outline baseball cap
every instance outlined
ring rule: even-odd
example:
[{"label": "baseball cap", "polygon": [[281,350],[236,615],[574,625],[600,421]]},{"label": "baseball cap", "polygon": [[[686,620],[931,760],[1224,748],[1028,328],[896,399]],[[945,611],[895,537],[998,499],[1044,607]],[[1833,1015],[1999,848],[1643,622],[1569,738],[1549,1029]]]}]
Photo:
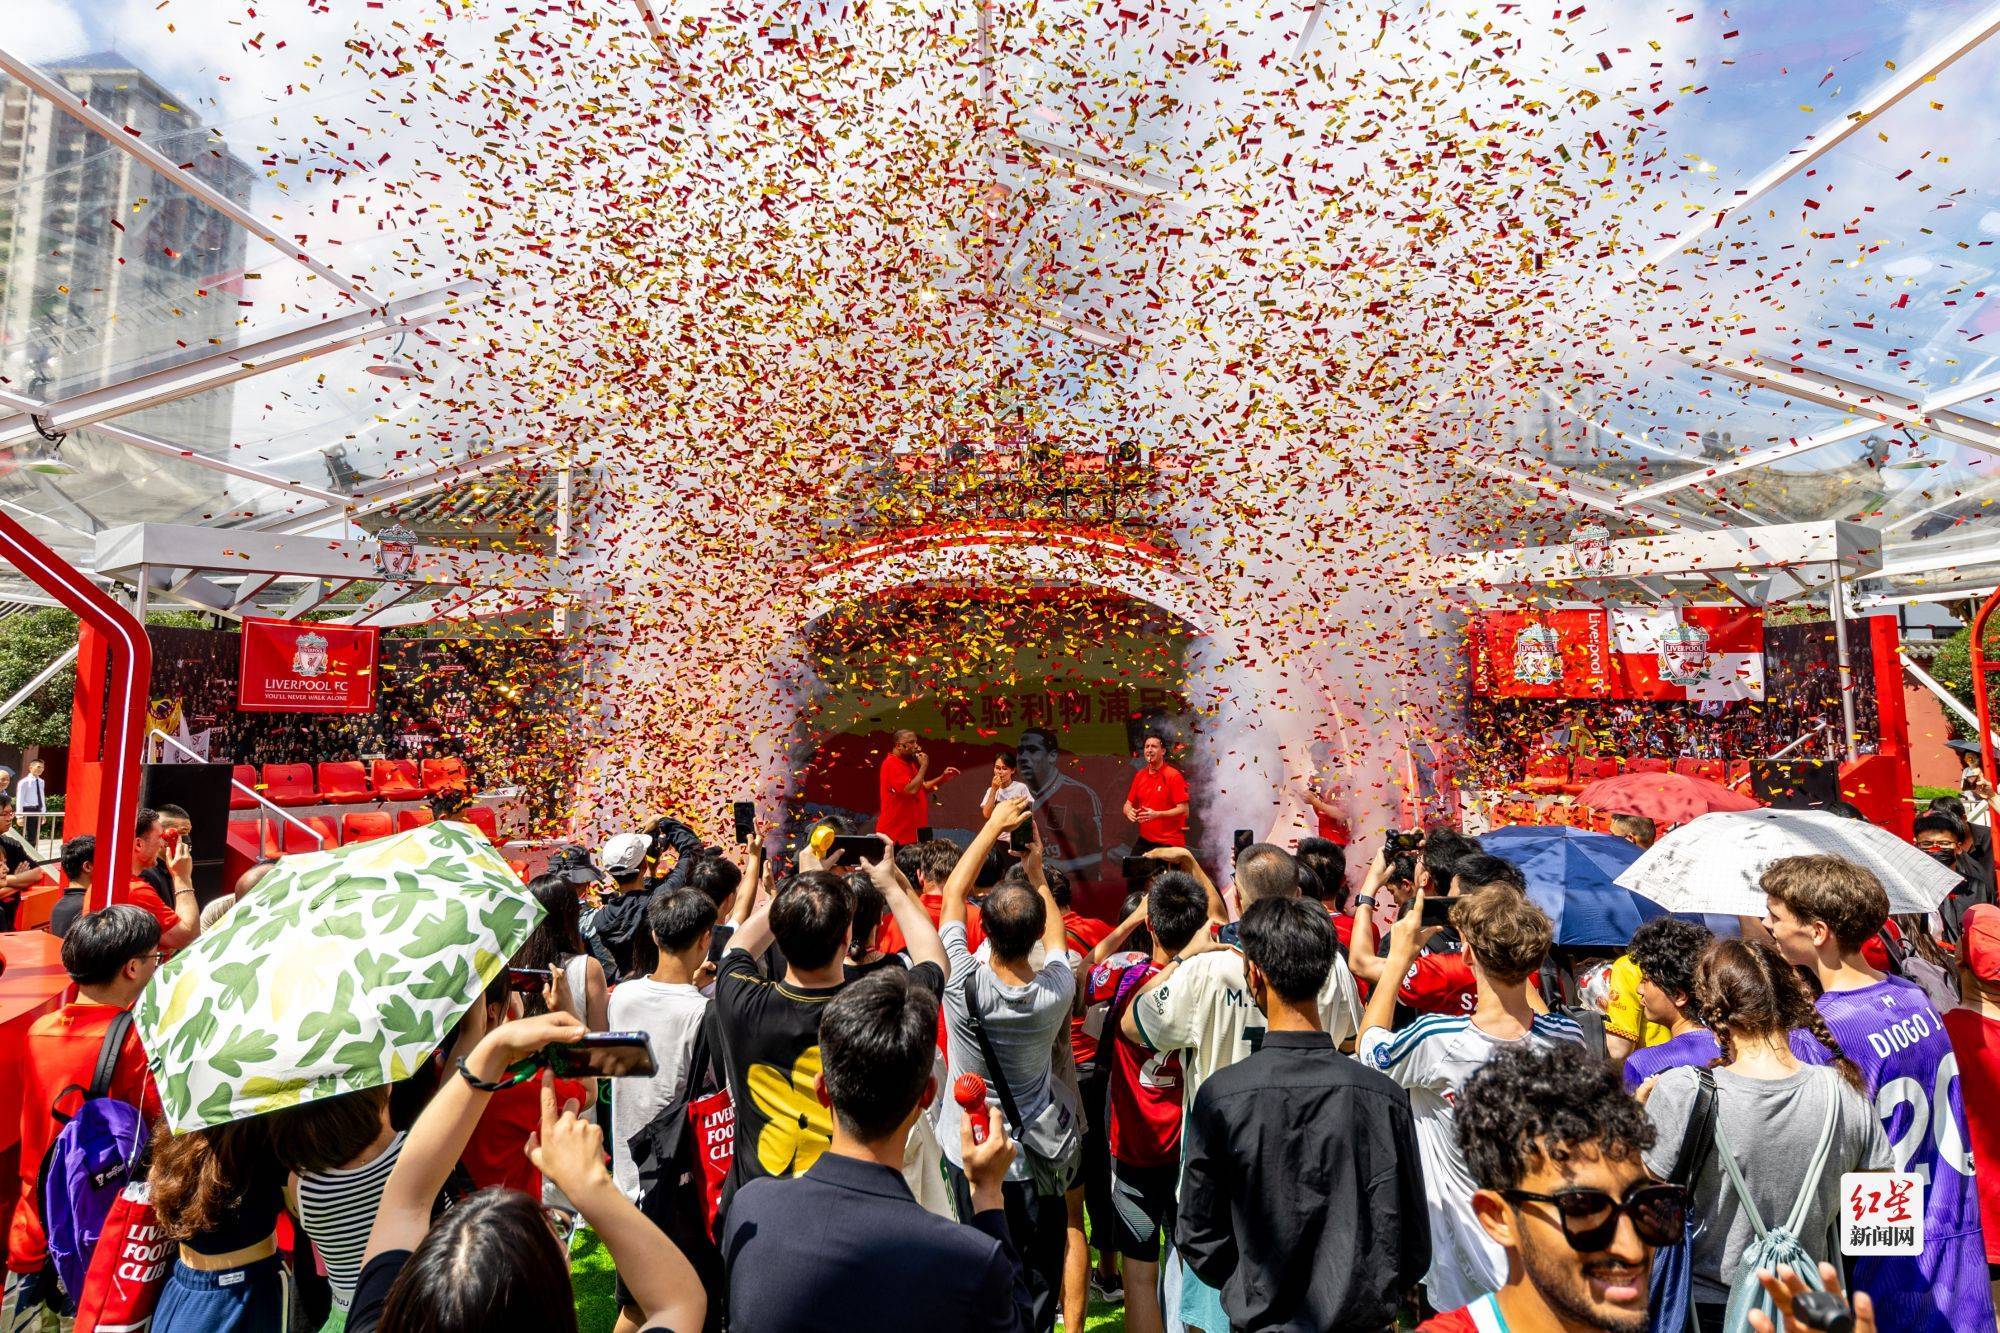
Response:
[{"label": "baseball cap", "polygon": [[622,833],[609,838],[600,850],[600,859],[606,870],[614,876],[632,875],[641,868],[651,847],[651,841],[647,836],[637,833]]},{"label": "baseball cap", "polygon": [[2000,984],[2000,908],[1990,904],[1980,904],[1967,909],[1962,917],[1960,947],[1965,963],[1979,980],[1988,984]]},{"label": "baseball cap", "polygon": [[561,848],[550,856],[545,873],[562,876],[569,884],[580,886],[599,882],[603,875],[586,847],[572,845]]}]

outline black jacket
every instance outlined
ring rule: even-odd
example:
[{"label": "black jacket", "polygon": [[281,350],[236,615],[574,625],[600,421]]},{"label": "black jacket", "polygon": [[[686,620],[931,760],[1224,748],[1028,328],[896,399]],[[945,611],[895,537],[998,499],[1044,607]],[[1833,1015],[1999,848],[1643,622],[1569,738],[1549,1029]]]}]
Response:
[{"label": "black jacket", "polygon": [[723,1247],[730,1275],[729,1325],[733,1333],[1022,1333],[1032,1325],[1025,1274],[1009,1242],[1004,1210],[987,1210],[965,1225],[934,1216],[917,1204],[901,1174],[893,1168],[825,1152],[804,1174],[793,1179],[761,1178],[746,1183],[729,1204]]},{"label": "black jacket", "polygon": [[1233,1331],[1376,1332],[1392,1326],[1402,1295],[1424,1277],[1431,1255],[1426,1199],[1408,1094],[1389,1078],[1339,1053],[1326,1034],[1272,1031],[1251,1056],[1211,1076],[1199,1089],[1187,1126],[1176,1242],[1195,1272],[1220,1293]]}]

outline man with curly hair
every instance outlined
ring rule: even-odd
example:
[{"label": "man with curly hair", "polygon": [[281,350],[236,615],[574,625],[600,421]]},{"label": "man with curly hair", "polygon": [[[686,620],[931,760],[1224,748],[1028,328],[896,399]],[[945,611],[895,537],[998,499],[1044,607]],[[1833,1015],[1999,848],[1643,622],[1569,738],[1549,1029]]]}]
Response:
[{"label": "man with curly hair", "polygon": [[1648,1288],[1655,1247],[1682,1239],[1687,1195],[1681,1187],[1653,1182],[1642,1157],[1656,1136],[1640,1105],[1621,1089],[1616,1072],[1575,1045],[1560,1043],[1546,1048],[1520,1047],[1499,1052],[1468,1080],[1459,1099],[1456,1130],[1465,1163],[1478,1187],[1471,1204],[1480,1227],[1507,1255],[1507,1280],[1500,1289],[1419,1325],[1419,1333],[1639,1333],[1647,1327]]},{"label": "man with curly hair", "polygon": [[1634,1093],[1645,1080],[1672,1068],[1709,1064],[1720,1057],[1719,1045],[1701,1022],[1695,1006],[1693,978],[1696,961],[1714,936],[1700,923],[1662,916],[1642,924],[1633,934],[1626,955],[1637,971],[1636,994],[1638,1013],[1647,1025],[1665,1029],[1665,1039],[1629,1053],[1623,1063],[1624,1090]]}]

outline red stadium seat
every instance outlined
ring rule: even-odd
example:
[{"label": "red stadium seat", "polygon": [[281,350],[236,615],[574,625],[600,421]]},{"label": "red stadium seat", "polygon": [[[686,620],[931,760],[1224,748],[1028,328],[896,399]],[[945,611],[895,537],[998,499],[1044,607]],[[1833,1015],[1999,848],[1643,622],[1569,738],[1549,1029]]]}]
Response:
[{"label": "red stadium seat", "polygon": [[278,854],[275,835],[265,830],[261,830],[257,819],[233,819],[229,822],[227,842],[251,863]]},{"label": "red stadium seat", "polygon": [[[233,765],[232,774],[233,782],[256,791],[259,784],[259,777],[256,769],[249,765]],[[256,808],[256,803],[250,795],[231,786],[229,808],[233,810],[252,809]]]},{"label": "red stadium seat", "polygon": [[1628,761],[1626,765],[1626,773],[1660,773],[1673,771],[1673,762],[1663,758],[1637,758]]},{"label": "red stadium seat", "polygon": [[418,807],[397,812],[396,816],[398,832],[408,831],[434,822],[434,816],[428,808]]},{"label": "red stadium seat", "polygon": [[499,843],[496,812],[489,806],[473,805],[465,808],[455,816],[458,820],[481,830],[491,842]]},{"label": "red stadium seat", "polygon": [[263,796],[281,808],[316,804],[321,800],[314,784],[313,767],[309,764],[291,764],[287,765],[265,765],[263,771]]},{"label": "red stadium seat", "polygon": [[325,841],[318,842],[303,830],[290,822],[283,822],[284,854],[291,855],[334,849],[340,845],[339,833],[331,820],[324,816],[315,816],[306,817],[302,822],[321,834]]},{"label": "red stadium seat", "polygon": [[1563,789],[1570,795],[1578,794],[1586,786],[1594,782],[1617,775],[1619,771],[1619,760],[1609,757],[1579,757],[1573,762],[1571,780]]},{"label": "red stadium seat", "polygon": [[1543,755],[1530,762],[1522,786],[1524,790],[1537,793],[1553,793],[1563,790],[1570,780],[1570,767],[1567,758],[1561,755]]},{"label": "red stadium seat", "polygon": [[463,761],[454,757],[422,759],[421,764],[422,784],[430,795],[453,789],[464,789],[469,787],[469,775]]},{"label": "red stadium seat", "polygon": [[372,775],[375,795],[379,800],[392,801],[420,800],[425,796],[418,764],[411,760],[377,759],[372,763]]},{"label": "red stadium seat", "polygon": [[390,835],[396,830],[393,815],[385,811],[354,811],[343,814],[341,818],[341,840],[344,845]]},{"label": "red stadium seat", "polygon": [[339,804],[355,804],[373,799],[373,793],[368,789],[365,765],[354,761],[321,762],[318,766],[318,786],[321,800],[326,803]]},{"label": "red stadium seat", "polygon": [[1727,761],[1710,759],[1680,758],[1674,765],[1675,771],[1682,775],[1702,779],[1720,784],[1727,781]]}]

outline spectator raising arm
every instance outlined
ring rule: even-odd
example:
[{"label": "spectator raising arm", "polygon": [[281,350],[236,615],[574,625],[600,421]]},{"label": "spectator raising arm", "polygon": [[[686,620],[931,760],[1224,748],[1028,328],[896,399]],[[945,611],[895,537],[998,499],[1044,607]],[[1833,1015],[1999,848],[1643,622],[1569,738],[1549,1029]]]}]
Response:
[{"label": "spectator raising arm", "polygon": [[1067,947],[1065,922],[1062,908],[1055,900],[1043,870],[1042,857],[1042,845],[1039,839],[1029,845],[1022,856],[1021,863],[1024,873],[1043,901],[1045,916],[1042,940],[1046,958],[1056,958],[1063,954]]},{"label": "spectator raising arm", "polygon": [[[1442,927],[1422,927],[1422,906],[1425,896],[1420,892],[1411,901],[1391,930],[1389,953],[1381,965],[1388,976],[1402,976],[1413,966],[1423,944],[1440,933]],[[1388,1031],[1392,1026],[1398,988],[1392,985],[1377,985],[1370,994],[1360,1025],[1360,1037],[1364,1039],[1371,1029],[1378,1028]],[[1359,939],[1361,931],[1360,919],[1357,915],[1354,938]]]},{"label": "spectator raising arm", "polygon": [[619,1190],[605,1166],[602,1130],[567,1108],[558,1117],[553,1076],[545,1072],[541,1082],[541,1132],[529,1139],[528,1154],[535,1167],[573,1203],[609,1250],[634,1305],[643,1312],[646,1326],[693,1332],[702,1327],[706,1312],[706,1295],[698,1275],[678,1247]]},{"label": "spectator raising arm", "polygon": [[1184,847],[1170,846],[1154,848],[1145,853],[1146,858],[1164,861],[1194,878],[1203,889],[1207,899],[1209,921],[1225,926],[1231,919],[1228,908],[1220,892],[1201,866],[1192,851]]},{"label": "spectator raising arm", "polygon": [[1029,816],[1029,800],[1017,797],[999,803],[953,868],[942,889],[941,925],[955,922],[963,926],[966,920],[966,897],[976,880],[979,870],[992,850],[1000,834],[1017,826]]},{"label": "spectator raising arm", "polygon": [[1117,926],[1096,945],[1084,961],[1085,970],[1095,967],[1122,949],[1126,942],[1137,929],[1148,921],[1148,900],[1142,897],[1137,907]]},{"label": "spectator raising arm", "polygon": [[1379,984],[1385,975],[1390,975],[1388,967],[1377,951],[1375,915],[1373,905],[1388,882],[1390,867],[1385,849],[1384,854],[1370,861],[1355,907],[1347,958],[1350,970],[1358,980],[1374,985]]},{"label": "spectator raising arm", "polygon": [[892,918],[901,934],[912,964],[935,963],[949,975],[950,967],[938,932],[896,863],[894,843],[883,836],[884,852],[878,861],[866,867],[869,879],[882,894]]},{"label": "spectator raising arm", "polygon": [[193,859],[190,841],[181,837],[175,844],[166,865],[173,881],[173,911],[177,919],[176,924],[164,930],[160,942],[162,948],[171,952],[186,947],[200,932],[200,906],[192,881]]}]

